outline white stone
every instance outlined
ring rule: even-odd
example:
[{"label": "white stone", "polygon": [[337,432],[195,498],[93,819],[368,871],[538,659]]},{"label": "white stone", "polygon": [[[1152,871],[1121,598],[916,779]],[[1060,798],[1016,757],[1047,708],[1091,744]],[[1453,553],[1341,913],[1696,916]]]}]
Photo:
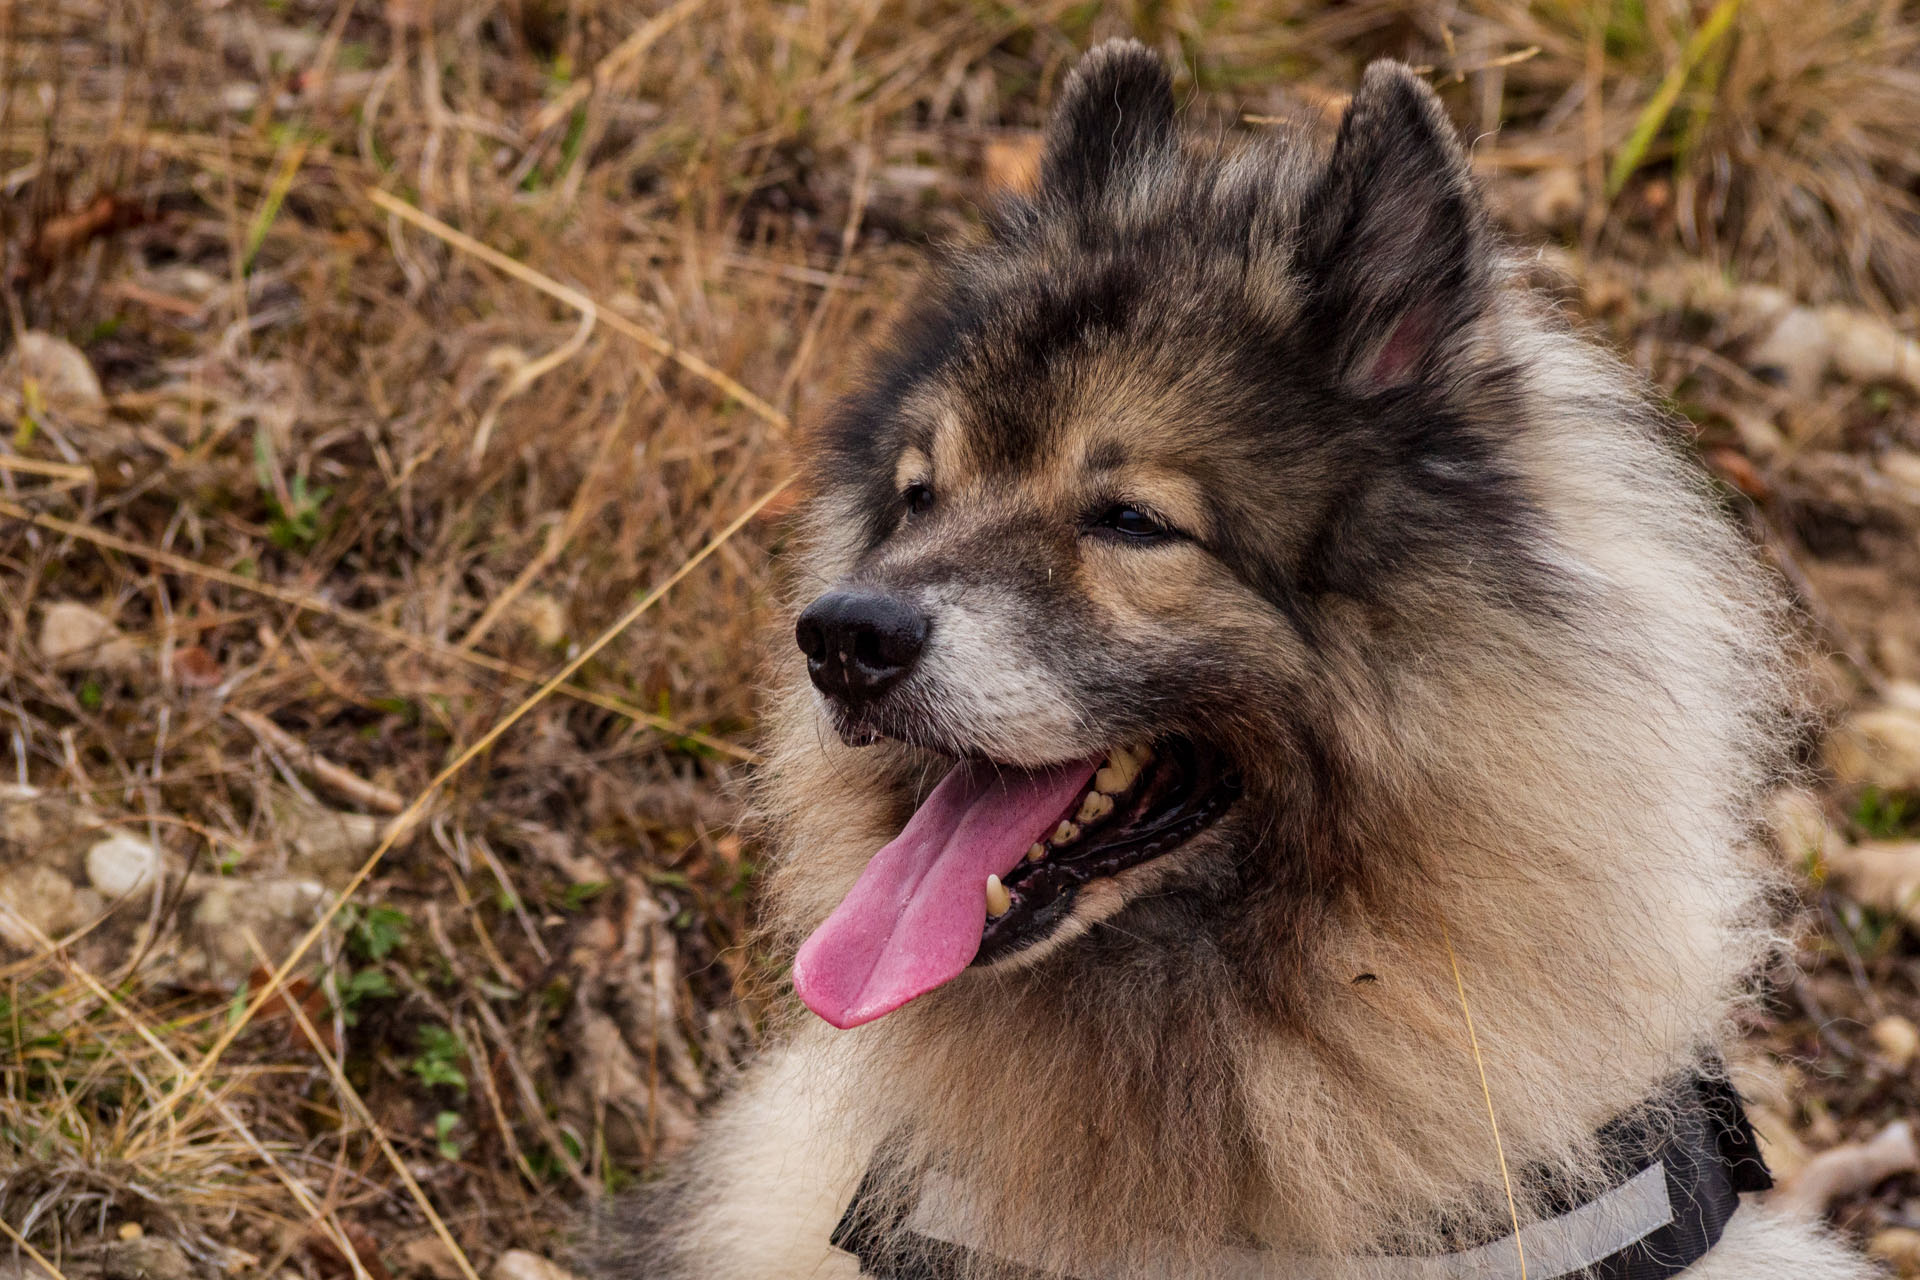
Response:
[{"label": "white stone", "polygon": [[1920,789],[1920,711],[1894,703],[1853,713],[1833,732],[1826,745],[1826,760],[1836,779],[1844,786],[1874,786],[1886,790]]},{"label": "white stone", "polygon": [[31,951],[39,951],[43,939],[55,938],[75,922],[75,887],[67,878],[51,868],[40,864],[30,864],[16,868],[0,880],[0,938],[15,948]]},{"label": "white stone", "polygon": [[115,831],[89,848],[85,860],[88,878],[93,888],[110,900],[125,897],[150,886],[160,871],[161,853],[150,841],[123,831]]},{"label": "white stone", "polygon": [[37,646],[55,671],[129,671],[141,665],[141,650],[111,620],[97,610],[75,601],[57,601],[45,606]]},{"label": "white stone", "polygon": [[11,396],[25,383],[31,384],[31,393],[42,407],[67,416],[88,419],[96,418],[105,410],[105,396],[97,376],[85,354],[65,340],[43,332],[28,331],[21,334],[14,354],[7,360],[3,378]]},{"label": "white stone", "polygon": [[490,1280],[578,1280],[572,1272],[534,1253],[517,1249],[504,1252],[495,1263],[490,1273]]}]

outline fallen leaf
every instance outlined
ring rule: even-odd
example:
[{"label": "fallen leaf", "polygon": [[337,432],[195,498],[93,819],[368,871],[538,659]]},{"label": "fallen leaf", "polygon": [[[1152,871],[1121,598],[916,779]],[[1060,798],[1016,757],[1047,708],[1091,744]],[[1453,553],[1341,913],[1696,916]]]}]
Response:
[{"label": "fallen leaf", "polygon": [[1745,495],[1758,501],[1765,501],[1771,494],[1771,487],[1750,460],[1734,449],[1722,447],[1706,450],[1704,460],[1715,475]]},{"label": "fallen leaf", "polygon": [[[303,977],[292,977],[281,985],[260,1007],[254,1018],[257,1026],[283,1019],[287,1024],[286,1033],[290,1046],[296,1050],[312,1051],[313,1045],[293,1013],[296,1005],[312,1025],[327,1053],[337,1056],[340,1049],[331,1019],[324,1016],[329,1003],[325,990]],[[250,996],[255,995],[269,983],[272,973],[261,965],[248,976],[247,989]]]},{"label": "fallen leaf", "polygon": [[179,649],[171,656],[175,679],[181,687],[192,689],[208,689],[216,687],[224,680],[226,673],[216,658],[203,646],[195,645]]},{"label": "fallen leaf", "polygon": [[[305,1247],[320,1274],[329,1278],[353,1275],[353,1265],[332,1239],[317,1230],[306,1237]],[[370,1232],[358,1224],[348,1223],[342,1228],[348,1244],[371,1280],[392,1280],[391,1275],[380,1257],[377,1245]]]}]

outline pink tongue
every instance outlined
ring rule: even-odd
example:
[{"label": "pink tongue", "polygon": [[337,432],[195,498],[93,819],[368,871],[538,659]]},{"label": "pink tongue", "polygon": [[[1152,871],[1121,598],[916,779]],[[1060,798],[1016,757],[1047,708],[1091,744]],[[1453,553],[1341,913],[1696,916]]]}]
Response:
[{"label": "pink tongue", "polygon": [[1092,777],[1097,761],[1059,766],[1032,774],[974,762],[957,765],[936,787],[898,836],[874,855],[845,899],[801,946],[793,964],[794,987],[806,1005],[830,1024],[845,1030],[875,1019],[956,977],[976,956],[985,922],[985,880],[988,874],[1008,875],[1036,840],[1042,839]]}]

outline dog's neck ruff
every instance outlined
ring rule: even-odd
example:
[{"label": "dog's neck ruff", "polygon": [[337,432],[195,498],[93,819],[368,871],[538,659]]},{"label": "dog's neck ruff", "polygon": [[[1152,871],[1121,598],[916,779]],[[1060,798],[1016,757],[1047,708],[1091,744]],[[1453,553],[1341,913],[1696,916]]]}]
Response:
[{"label": "dog's neck ruff", "polygon": [[[1742,1194],[1773,1186],[1738,1095],[1716,1070],[1685,1077],[1600,1131],[1600,1147],[1622,1173],[1609,1189],[1559,1214],[1521,1227],[1518,1244],[1510,1234],[1459,1252],[1422,1256],[1383,1256],[1346,1260],[1331,1270],[1344,1280],[1519,1280],[1663,1280],[1681,1274],[1715,1247]],[[882,1192],[883,1165],[875,1161],[832,1235],[832,1244],[861,1260],[862,1274],[889,1280],[955,1280],[976,1274],[985,1261],[1025,1280],[1105,1280],[1105,1276],[1051,1273],[984,1249],[971,1222],[964,1184],[938,1171],[924,1174],[914,1195],[902,1198]],[[1220,1250],[1219,1275],[1225,1280],[1303,1280],[1327,1269],[1302,1256],[1231,1247]],[[1171,1263],[1150,1275],[1182,1275]]]}]

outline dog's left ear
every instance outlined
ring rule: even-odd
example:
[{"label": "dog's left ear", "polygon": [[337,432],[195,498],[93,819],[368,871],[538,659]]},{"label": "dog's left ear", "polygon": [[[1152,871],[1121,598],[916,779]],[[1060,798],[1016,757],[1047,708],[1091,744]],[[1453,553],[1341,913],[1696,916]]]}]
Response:
[{"label": "dog's left ear", "polygon": [[1087,53],[1068,78],[1048,124],[1041,162],[1040,191],[1074,205],[1090,204],[1103,195],[1126,169],[1176,146],[1173,90],[1163,60],[1136,40],[1110,40]]},{"label": "dog's left ear", "polygon": [[1343,382],[1363,394],[1442,379],[1448,359],[1484,308],[1490,270],[1486,215],[1464,151],[1434,92],[1403,64],[1384,60],[1370,64],[1340,124],[1327,168],[1303,205],[1298,264],[1310,286],[1303,322],[1309,340],[1336,342]]}]

